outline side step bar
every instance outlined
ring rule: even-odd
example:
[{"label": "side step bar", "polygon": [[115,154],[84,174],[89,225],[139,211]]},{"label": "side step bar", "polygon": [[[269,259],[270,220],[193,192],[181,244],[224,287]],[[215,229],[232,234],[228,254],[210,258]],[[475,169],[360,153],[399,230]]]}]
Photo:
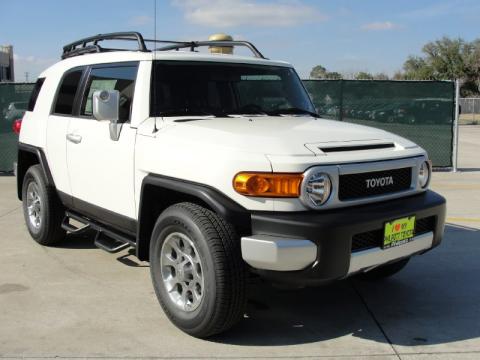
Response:
[{"label": "side step bar", "polygon": [[[62,228],[70,233],[79,234],[91,229],[95,231],[96,233],[94,244],[99,248],[108,252],[113,253],[118,252],[129,247],[135,247],[136,243],[135,240],[127,235],[111,229],[95,221],[77,214],[71,211],[65,211],[65,217],[62,224]],[[75,220],[85,225],[79,228],[69,223],[70,219]]]},{"label": "side step bar", "polygon": [[130,244],[105,235],[102,231],[98,231],[96,235],[94,243],[97,247],[110,253],[115,253],[125,249],[131,246]]},{"label": "side step bar", "polygon": [[[61,225],[62,229],[72,234],[80,234],[84,232],[89,229],[90,229],[90,225],[82,220],[82,221],[75,219],[85,225],[79,228],[71,224],[70,223],[69,218],[70,220],[70,216],[66,215],[63,220],[62,224]],[[72,219],[74,219],[73,216]]]}]

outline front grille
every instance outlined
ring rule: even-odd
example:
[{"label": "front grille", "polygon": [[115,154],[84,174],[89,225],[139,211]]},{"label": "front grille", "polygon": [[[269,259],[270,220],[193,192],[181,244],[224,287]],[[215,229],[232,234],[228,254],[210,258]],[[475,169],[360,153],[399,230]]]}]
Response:
[{"label": "front grille", "polygon": [[407,190],[411,187],[412,175],[412,168],[409,167],[404,168],[380,171],[354,174],[340,175],[339,180],[339,192],[338,196],[341,201],[358,199],[372,196],[388,194],[397,192]]},{"label": "front grille", "polygon": [[[382,246],[384,232],[383,228],[354,235],[352,239],[352,247],[351,251],[354,252],[366,250],[371,248],[380,247]],[[436,222],[435,216],[432,216],[416,220],[415,229],[415,235],[420,235],[429,232],[434,231]]]}]

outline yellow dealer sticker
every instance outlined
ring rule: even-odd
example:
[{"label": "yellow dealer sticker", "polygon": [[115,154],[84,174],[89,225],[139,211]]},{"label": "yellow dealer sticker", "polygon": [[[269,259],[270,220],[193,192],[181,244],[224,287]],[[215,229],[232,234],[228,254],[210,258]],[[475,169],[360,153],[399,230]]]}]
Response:
[{"label": "yellow dealer sticker", "polygon": [[415,216],[411,216],[385,223],[383,248],[385,249],[404,244],[410,241],[414,237],[415,223]]}]

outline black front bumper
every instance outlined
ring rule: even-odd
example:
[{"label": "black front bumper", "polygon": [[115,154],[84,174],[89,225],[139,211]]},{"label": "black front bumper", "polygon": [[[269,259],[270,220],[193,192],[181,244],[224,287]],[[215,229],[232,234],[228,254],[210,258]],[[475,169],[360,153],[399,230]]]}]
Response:
[{"label": "black front bumper", "polygon": [[446,199],[431,190],[424,193],[404,198],[352,207],[341,208],[333,210],[312,212],[262,212],[252,213],[252,229],[253,235],[262,234],[312,240],[317,246],[317,259],[312,266],[302,270],[285,272],[254,269],[258,274],[275,282],[290,283],[302,285],[309,285],[318,284],[345,277],[348,273],[352,249],[352,239],[355,235],[383,229],[385,222],[411,215],[415,215],[417,220],[427,218],[433,218],[432,228],[434,235],[432,248],[439,245],[443,237],[446,208]]}]

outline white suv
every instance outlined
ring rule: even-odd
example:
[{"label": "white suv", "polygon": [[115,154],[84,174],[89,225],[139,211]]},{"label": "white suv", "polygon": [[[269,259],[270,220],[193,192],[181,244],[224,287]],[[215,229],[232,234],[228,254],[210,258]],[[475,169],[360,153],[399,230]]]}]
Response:
[{"label": "white suv", "polygon": [[[301,286],[320,284],[358,274],[373,279],[391,275],[405,266],[411,256],[426,252],[441,243],[445,219],[445,199],[428,189],[431,167],[425,151],[410,141],[381,130],[319,118],[301,81],[290,64],[266,59],[251,43],[240,41],[167,42],[143,39],[140,34],[131,32],[100,35],[80,40],[64,47],[63,60],[49,68],[39,77],[21,127],[17,170],[18,196],[22,200],[27,227],[32,237],[43,246],[62,241],[66,234],[94,230],[97,247],[113,252],[133,246],[139,259],[149,261],[154,288],[165,313],[176,326],[197,337],[205,337],[227,330],[244,315],[247,277],[253,272],[273,282]],[[122,51],[102,47],[98,44],[106,40],[135,41],[139,49]],[[253,57],[228,54],[233,49],[250,49]],[[203,46],[228,51],[198,52]],[[150,52],[144,43],[160,47]]]}]

